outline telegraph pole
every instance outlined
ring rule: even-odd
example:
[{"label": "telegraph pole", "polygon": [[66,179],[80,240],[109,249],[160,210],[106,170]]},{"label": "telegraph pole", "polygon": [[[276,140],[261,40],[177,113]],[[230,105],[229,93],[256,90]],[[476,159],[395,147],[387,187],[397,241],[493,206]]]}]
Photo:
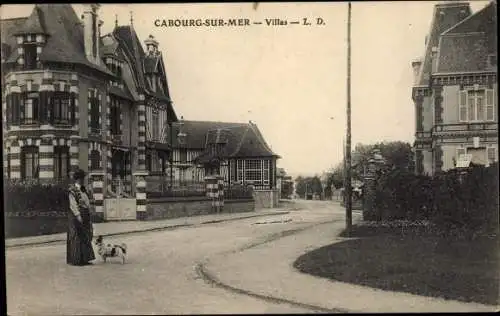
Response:
[{"label": "telegraph pole", "polygon": [[346,167],[345,178],[345,191],[346,197],[345,201],[346,215],[346,231],[348,236],[350,236],[352,229],[352,194],[351,171],[351,2],[348,2],[347,34],[347,103],[346,110],[347,120],[346,137],[345,160]]}]

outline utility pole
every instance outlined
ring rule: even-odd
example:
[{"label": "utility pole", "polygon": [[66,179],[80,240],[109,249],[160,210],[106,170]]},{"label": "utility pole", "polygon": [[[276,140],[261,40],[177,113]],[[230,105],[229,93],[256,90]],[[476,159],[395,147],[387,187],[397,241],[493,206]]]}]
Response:
[{"label": "utility pole", "polygon": [[351,3],[349,0],[348,5],[347,30],[347,102],[346,113],[347,117],[346,140],[346,147],[345,151],[346,155],[345,191],[346,195],[345,205],[346,211],[346,231],[348,236],[350,236],[352,229],[352,195],[351,172]]}]

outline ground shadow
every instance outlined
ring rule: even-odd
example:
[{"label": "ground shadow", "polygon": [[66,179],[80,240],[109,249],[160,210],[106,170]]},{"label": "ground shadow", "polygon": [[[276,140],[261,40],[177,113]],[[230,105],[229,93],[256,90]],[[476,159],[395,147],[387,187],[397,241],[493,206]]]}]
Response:
[{"label": "ground shadow", "polygon": [[428,236],[407,232],[385,230],[372,233],[365,229],[362,237],[348,240],[323,247],[302,255],[294,263],[294,267],[302,272],[325,278],[386,290],[470,302],[497,305],[499,296],[499,268],[498,238],[481,237],[475,240],[453,240],[435,236]]}]

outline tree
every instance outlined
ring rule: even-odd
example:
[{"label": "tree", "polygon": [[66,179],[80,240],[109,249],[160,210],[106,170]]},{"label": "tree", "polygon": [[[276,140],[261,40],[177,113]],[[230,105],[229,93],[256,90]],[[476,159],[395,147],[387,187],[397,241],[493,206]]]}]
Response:
[{"label": "tree", "polygon": [[296,180],[296,192],[301,198],[305,198],[306,194],[306,193],[311,194],[320,194],[324,191],[323,190],[320,178],[318,176],[310,177],[303,177],[299,176]]},{"label": "tree", "polygon": [[362,180],[368,168],[370,158],[372,158],[372,152],[375,148],[379,149],[381,154],[385,159],[388,168],[393,169],[407,170],[408,171],[413,172],[414,168],[414,163],[412,147],[409,143],[398,141],[391,142],[381,142],[374,144],[367,145],[361,144],[357,144],[353,152],[352,173],[354,179]]}]

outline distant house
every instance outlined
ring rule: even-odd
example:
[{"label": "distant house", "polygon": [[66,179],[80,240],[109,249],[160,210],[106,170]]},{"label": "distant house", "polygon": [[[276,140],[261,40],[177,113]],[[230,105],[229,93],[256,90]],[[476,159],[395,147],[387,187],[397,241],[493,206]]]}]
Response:
[{"label": "distant house", "polygon": [[412,64],[414,70],[415,80],[412,93],[412,97],[416,111],[415,152],[416,174],[433,174],[455,168],[457,161],[463,160],[463,155],[470,155],[473,163],[486,165],[498,160],[498,119],[497,46],[497,3],[493,1],[476,13],[471,12],[469,4],[465,2],[447,2],[436,5],[433,13],[430,32],[425,40],[425,51],[422,59],[415,60]]},{"label": "distant house", "polygon": [[173,142],[173,161],[172,170],[174,179],[201,181],[208,175],[221,175],[227,187],[238,184],[245,185],[251,185],[257,190],[276,189],[276,162],[279,156],[273,152],[255,123],[245,123],[198,121],[181,120],[173,124],[173,135],[176,136]]}]

